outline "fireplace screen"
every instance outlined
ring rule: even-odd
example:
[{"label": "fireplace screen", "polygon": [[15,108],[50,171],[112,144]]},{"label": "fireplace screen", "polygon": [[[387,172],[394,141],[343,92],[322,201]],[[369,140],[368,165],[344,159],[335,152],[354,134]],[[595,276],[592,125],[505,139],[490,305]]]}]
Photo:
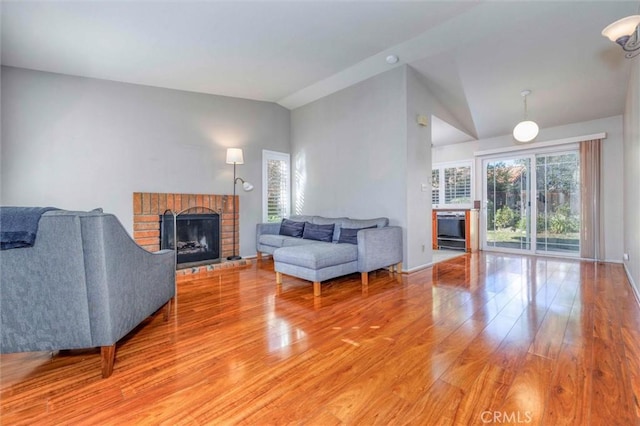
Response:
[{"label": "fireplace screen", "polygon": [[175,234],[177,240],[177,244],[174,241],[174,226],[173,215],[169,214],[161,215],[161,248],[173,249],[177,246],[177,264],[184,266],[187,264],[208,262],[213,263],[220,260],[220,218],[219,214],[181,214],[177,216],[176,221],[177,232]]}]

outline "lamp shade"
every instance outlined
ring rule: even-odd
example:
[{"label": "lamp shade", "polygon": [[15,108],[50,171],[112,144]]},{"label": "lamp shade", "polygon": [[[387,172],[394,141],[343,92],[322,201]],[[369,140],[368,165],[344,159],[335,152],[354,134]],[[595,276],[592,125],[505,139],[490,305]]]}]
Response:
[{"label": "lamp shade", "polygon": [[632,35],[636,28],[640,23],[640,15],[633,15],[621,19],[612,23],[602,30],[602,35],[610,39],[611,41],[616,42],[620,39]]},{"label": "lamp shade", "polygon": [[251,191],[255,188],[254,187],[251,183],[245,181],[244,183],[243,181],[243,190],[247,192]]},{"label": "lamp shade", "polygon": [[227,149],[226,158],[226,163],[229,164],[244,164],[243,157],[243,153],[242,149],[238,148],[229,148]]},{"label": "lamp shade", "polygon": [[516,125],[513,131],[513,136],[517,142],[529,142],[533,140],[538,135],[539,129],[538,125],[535,122],[527,120],[521,122]]}]

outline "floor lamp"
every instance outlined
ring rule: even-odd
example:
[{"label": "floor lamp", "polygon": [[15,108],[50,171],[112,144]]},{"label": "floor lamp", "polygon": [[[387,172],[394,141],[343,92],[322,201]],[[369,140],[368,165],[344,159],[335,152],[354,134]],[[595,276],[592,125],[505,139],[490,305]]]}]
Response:
[{"label": "floor lamp", "polygon": [[242,182],[243,191],[250,191],[254,188],[252,184],[239,177],[236,177],[236,164],[244,164],[243,157],[243,151],[239,148],[228,148],[226,155],[226,164],[233,164],[233,196],[232,200],[233,204],[233,252],[232,256],[227,257],[227,260],[237,260],[241,259],[241,256],[237,255],[236,248],[236,199],[235,201],[236,193],[236,184],[238,181]]}]

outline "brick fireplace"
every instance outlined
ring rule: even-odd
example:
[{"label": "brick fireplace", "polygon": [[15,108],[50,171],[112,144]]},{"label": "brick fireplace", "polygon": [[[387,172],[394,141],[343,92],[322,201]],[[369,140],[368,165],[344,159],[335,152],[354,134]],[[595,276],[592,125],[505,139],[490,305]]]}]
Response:
[{"label": "brick fireplace", "polygon": [[[221,253],[222,263],[215,265],[207,265],[185,269],[178,271],[178,278],[195,274],[202,275],[217,269],[250,263],[244,260],[232,264],[224,260],[233,254],[233,239],[235,238],[237,248],[239,244],[239,230],[233,231],[233,195],[196,194],[160,193],[152,193],[134,192],[133,197],[133,224],[134,240],[143,248],[152,252],[160,250],[160,216],[168,210],[178,213],[188,209],[192,212],[210,213],[207,208],[221,214]],[[239,205],[238,196],[236,196],[236,220],[239,220]]]}]

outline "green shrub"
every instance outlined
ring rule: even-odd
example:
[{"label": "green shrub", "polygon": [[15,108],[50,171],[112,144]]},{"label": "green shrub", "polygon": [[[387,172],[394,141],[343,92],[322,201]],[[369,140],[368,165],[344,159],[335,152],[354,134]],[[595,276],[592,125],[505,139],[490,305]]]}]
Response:
[{"label": "green shrub", "polygon": [[537,233],[544,233],[548,228],[548,219],[547,219],[545,214],[541,213],[540,213],[538,214],[536,219],[537,219],[536,223]]},{"label": "green shrub", "polygon": [[525,217],[520,217],[518,221],[517,222],[516,228],[521,231],[524,232],[527,230],[527,221]]},{"label": "green shrub", "polygon": [[500,229],[509,228],[513,227],[515,225],[517,218],[515,213],[508,206],[504,206],[496,212],[494,222],[495,220],[495,226]]},{"label": "green shrub", "polygon": [[548,227],[550,232],[554,234],[562,234],[579,232],[580,224],[579,216],[571,214],[570,206],[567,204],[563,204],[558,206],[554,213],[550,217]]}]

